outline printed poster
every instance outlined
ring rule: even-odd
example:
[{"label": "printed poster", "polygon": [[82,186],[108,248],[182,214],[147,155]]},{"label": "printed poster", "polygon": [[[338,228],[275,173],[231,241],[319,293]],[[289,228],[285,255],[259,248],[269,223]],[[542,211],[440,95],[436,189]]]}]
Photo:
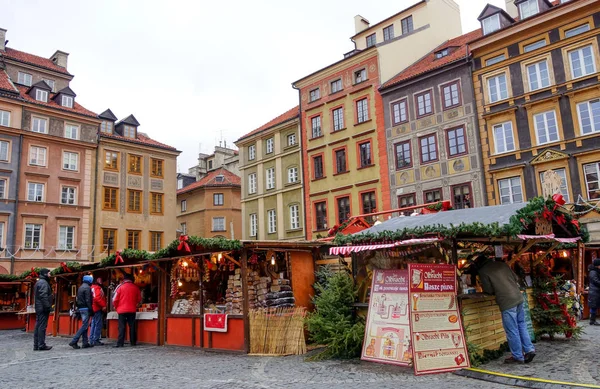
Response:
[{"label": "printed poster", "polygon": [[412,350],[410,338],[409,312],[408,305],[408,270],[374,270],[370,299],[361,360],[407,366],[412,362]]},{"label": "printed poster", "polygon": [[454,265],[418,264],[409,264],[409,302],[411,337],[411,343],[414,349],[413,364],[416,375],[445,372],[466,368],[470,366],[467,347],[457,302],[456,270]]}]

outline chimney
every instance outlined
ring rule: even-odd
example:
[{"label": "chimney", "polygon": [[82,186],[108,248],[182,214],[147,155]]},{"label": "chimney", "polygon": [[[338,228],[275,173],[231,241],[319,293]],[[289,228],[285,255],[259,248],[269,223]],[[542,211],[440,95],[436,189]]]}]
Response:
[{"label": "chimney", "polygon": [[65,52],[58,50],[49,58],[54,62],[55,66],[56,65],[64,68],[67,69],[68,56],[69,54]]},{"label": "chimney", "polygon": [[512,18],[516,18],[519,17],[519,12],[514,0],[505,0],[505,8],[507,12]]},{"label": "chimney", "polygon": [[359,15],[354,16],[355,26],[355,33],[357,34],[366,29],[370,27],[369,21],[367,20],[363,17]]},{"label": "chimney", "polygon": [[6,34],[7,30],[2,28],[0,28],[0,51],[4,51],[5,50]]}]

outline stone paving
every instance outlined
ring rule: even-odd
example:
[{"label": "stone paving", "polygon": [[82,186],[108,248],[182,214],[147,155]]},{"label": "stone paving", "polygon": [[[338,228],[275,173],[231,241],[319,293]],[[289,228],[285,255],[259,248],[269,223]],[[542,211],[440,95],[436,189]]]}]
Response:
[{"label": "stone paving", "polygon": [[386,389],[406,387],[457,389],[462,388],[507,388],[499,384],[493,384],[449,374],[415,377],[411,369],[379,364],[356,361],[345,362],[337,361],[305,362],[303,357],[256,357],[236,354],[209,352],[183,348],[145,346],[114,348],[110,345],[78,350],[71,349],[67,344],[70,339],[49,337],[46,342],[54,348],[46,352],[32,351],[32,335],[19,331],[0,331],[0,389],[35,388],[61,389],[74,388],[138,388],[259,389],[269,388],[310,389],[324,388],[331,389]]}]

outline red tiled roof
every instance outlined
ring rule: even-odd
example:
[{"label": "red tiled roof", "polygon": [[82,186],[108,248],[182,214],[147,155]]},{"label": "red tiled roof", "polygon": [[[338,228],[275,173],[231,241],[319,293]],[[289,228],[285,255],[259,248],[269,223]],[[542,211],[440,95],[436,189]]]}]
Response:
[{"label": "red tiled roof", "polygon": [[44,102],[38,101],[34,98],[26,93],[30,87],[18,85],[17,87],[19,91],[21,98],[27,102],[55,109],[78,114],[95,118],[97,118],[97,114],[85,108],[76,102],[73,103],[73,108],[64,107],[56,102],[53,98],[57,95],[52,92],[48,98],[48,102]]},{"label": "red tiled roof", "polygon": [[109,138],[128,142],[147,146],[160,148],[174,151],[178,151],[176,148],[162,143],[155,140],[142,133],[138,132],[137,135],[137,139],[122,136],[118,134],[112,134],[100,133],[101,137]]},{"label": "red tiled roof", "polygon": [[[385,83],[380,89],[383,89],[402,82],[435,69],[439,68],[456,61],[465,58],[470,54],[467,51],[467,43],[482,36],[482,30],[479,29],[452,39],[439,46],[424,57]],[[435,53],[449,47],[454,47],[453,51],[447,56],[437,59]]]},{"label": "red tiled roof", "polygon": [[[177,191],[177,195],[191,191],[198,188],[207,187],[232,186],[241,186],[241,178],[223,167],[216,170],[210,172],[204,177],[200,180],[189,185]],[[222,182],[217,182],[216,179],[217,176],[223,176],[224,178]]]},{"label": "red tiled roof", "polygon": [[50,59],[38,56],[20,51],[7,47],[4,52],[0,50],[0,54],[1,54],[7,58],[15,60],[21,62],[41,67],[61,73],[68,75],[71,75],[65,68],[57,65]]},{"label": "red tiled roof", "polygon": [[0,89],[3,90],[14,92],[19,92],[11,81],[8,75],[4,70],[0,70]]},{"label": "red tiled roof", "polygon": [[261,132],[262,131],[270,128],[299,116],[299,105],[293,108],[278,116],[260,127],[241,137],[236,141],[236,143],[246,138]]}]

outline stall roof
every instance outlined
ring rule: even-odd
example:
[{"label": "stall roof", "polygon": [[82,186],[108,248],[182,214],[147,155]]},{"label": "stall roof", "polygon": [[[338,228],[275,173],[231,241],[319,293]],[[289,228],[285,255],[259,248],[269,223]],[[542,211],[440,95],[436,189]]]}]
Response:
[{"label": "stall roof", "polygon": [[242,242],[243,246],[255,249],[275,249],[279,248],[284,249],[306,249],[323,246],[325,242],[315,241],[288,241],[266,240],[244,240],[240,242]]}]

